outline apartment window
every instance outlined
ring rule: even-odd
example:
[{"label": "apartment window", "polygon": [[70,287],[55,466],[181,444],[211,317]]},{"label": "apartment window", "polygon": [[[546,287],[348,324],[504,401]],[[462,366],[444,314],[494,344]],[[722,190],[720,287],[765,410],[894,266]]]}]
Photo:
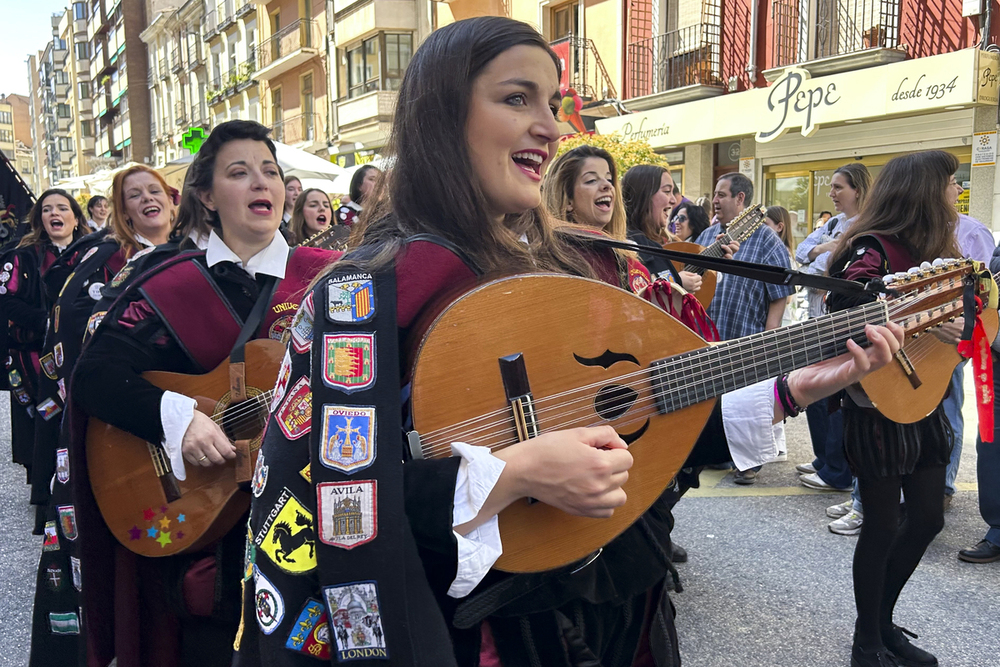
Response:
[{"label": "apartment window", "polygon": [[245,27],[247,42],[247,56],[246,61],[252,63],[254,62],[256,43],[257,39],[255,21],[253,22],[247,22]]},{"label": "apartment window", "polygon": [[21,161],[19,169],[21,173],[31,173],[31,163],[28,161]]},{"label": "apartment window", "polygon": [[66,40],[61,38],[53,38],[53,50],[66,50],[67,46],[66,45]]},{"label": "apartment window", "polygon": [[579,13],[579,5],[576,3],[571,3],[552,10],[552,18],[553,40],[557,40],[565,37],[570,34],[579,35],[579,25],[578,21]]},{"label": "apartment window", "polygon": [[235,74],[237,66],[237,49],[239,41],[238,36],[236,38],[229,41],[228,48],[228,69],[231,74]]},{"label": "apartment window", "polygon": [[12,131],[8,130],[0,130],[0,142],[5,143],[13,143],[13,135]]},{"label": "apartment window", "polygon": [[77,60],[86,60],[90,58],[90,53],[89,44],[86,42],[77,42],[75,45],[75,52]]},{"label": "apartment window", "polygon": [[82,121],[80,126],[81,128],[81,136],[87,138],[93,137],[93,128],[92,121]]},{"label": "apartment window", "polygon": [[4,124],[8,125],[12,124],[12,112],[8,111],[0,111],[0,124]]},{"label": "apartment window", "polygon": [[57,104],[57,117],[62,118],[69,118],[71,115],[70,105],[63,103]]},{"label": "apartment window", "polygon": [[60,137],[58,143],[60,152],[68,152],[73,150],[73,143],[71,138],[65,137]]},{"label": "apartment window", "polygon": [[365,41],[356,48],[348,50],[348,97],[353,98],[378,89],[380,68],[379,57],[379,37],[375,36]]},{"label": "apartment window", "polygon": [[82,2],[78,2],[73,4],[74,16],[75,20],[85,19],[88,18],[87,5]]},{"label": "apartment window", "polygon": [[90,98],[91,92],[90,82],[86,81],[78,82],[78,97],[82,99]]},{"label": "apartment window", "polygon": [[68,75],[64,70],[60,70],[54,72],[53,78],[56,84],[68,84]]},{"label": "apartment window", "polygon": [[398,90],[404,74],[412,55],[412,35],[406,34],[385,34],[385,66],[386,70],[385,74],[384,89],[389,90]]}]

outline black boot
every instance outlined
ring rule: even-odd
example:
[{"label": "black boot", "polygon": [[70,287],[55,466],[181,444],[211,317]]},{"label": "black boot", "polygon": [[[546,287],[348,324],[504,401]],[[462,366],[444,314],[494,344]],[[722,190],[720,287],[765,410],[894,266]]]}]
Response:
[{"label": "black boot", "polygon": [[906,635],[916,639],[917,635],[912,633],[907,630],[893,624],[890,631],[882,633],[882,639],[884,644],[894,655],[900,667],[938,667],[938,661],[935,656],[911,643]]},{"label": "black boot", "polygon": [[898,663],[892,653],[884,648],[871,651],[867,651],[856,645],[852,648],[851,661],[851,667],[900,667],[900,663]]},{"label": "black boot", "polygon": [[671,541],[671,545],[670,558],[673,563],[686,563],[688,560],[688,554],[684,548]]}]

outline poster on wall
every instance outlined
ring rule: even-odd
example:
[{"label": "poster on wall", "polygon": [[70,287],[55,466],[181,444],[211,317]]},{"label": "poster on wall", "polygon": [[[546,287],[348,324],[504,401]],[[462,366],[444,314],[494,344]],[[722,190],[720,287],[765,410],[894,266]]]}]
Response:
[{"label": "poster on wall", "polygon": [[739,158],[739,172],[748,178],[753,182],[755,173],[755,158]]},{"label": "poster on wall", "polygon": [[996,162],[997,131],[989,131],[974,133],[973,137],[972,152],[972,167],[993,166]]}]

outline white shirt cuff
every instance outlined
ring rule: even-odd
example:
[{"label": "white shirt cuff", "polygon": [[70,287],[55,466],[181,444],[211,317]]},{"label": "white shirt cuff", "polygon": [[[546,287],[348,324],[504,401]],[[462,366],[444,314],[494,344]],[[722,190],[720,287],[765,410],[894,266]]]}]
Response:
[{"label": "white shirt cuff", "polygon": [[186,480],[186,473],[182,450],[182,444],[183,438],[194,417],[194,413],[197,403],[194,399],[171,391],[165,391],[161,399],[161,421],[164,435],[163,446],[168,456],[174,476],[181,481]]},{"label": "white shirt cuff", "polygon": [[[488,448],[473,446],[462,443],[452,443],[452,453],[462,457],[456,480],[453,515],[453,527],[469,522],[476,517],[498,481],[506,463],[493,456]],[[502,546],[497,517],[495,516],[464,536],[457,533],[458,559],[456,576],[448,591],[448,595],[454,598],[465,597],[479,584],[502,553]]]},{"label": "white shirt cuff", "polygon": [[780,441],[784,440],[783,429],[775,429],[773,424],[775,379],[771,379],[722,395],[722,409],[723,423],[731,456],[737,469],[744,470],[769,462],[778,456]]}]

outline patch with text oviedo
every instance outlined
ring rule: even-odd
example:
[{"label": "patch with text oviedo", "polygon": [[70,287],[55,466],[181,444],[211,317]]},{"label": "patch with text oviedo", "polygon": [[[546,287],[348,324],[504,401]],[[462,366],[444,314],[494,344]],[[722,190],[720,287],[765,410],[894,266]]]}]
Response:
[{"label": "patch with text oviedo", "polygon": [[367,272],[329,279],[327,289],[327,317],[329,321],[339,323],[360,323],[368,321],[374,316],[376,309],[373,278]]},{"label": "patch with text oviedo", "polygon": [[389,659],[381,620],[376,581],[362,581],[323,588],[329,615],[330,633],[336,643],[336,656],[339,662],[368,659]]},{"label": "patch with text oviedo", "polygon": [[312,415],[312,395],[308,377],[302,376],[288,392],[286,398],[277,411],[275,416],[280,429],[289,440],[295,440],[310,432]]},{"label": "patch with text oviedo", "polygon": [[280,569],[290,574],[302,574],[313,571],[316,567],[315,548],[315,534],[312,514],[287,488],[283,488],[274,507],[270,511],[254,540],[257,547],[263,553]]},{"label": "patch with text oviedo", "polygon": [[326,385],[340,390],[346,393],[351,393],[369,388],[374,384],[376,375],[375,362],[375,333],[336,333],[323,335],[323,380]]},{"label": "patch with text oviedo", "polygon": [[319,448],[319,457],[322,464],[327,467],[347,474],[351,474],[368,467],[374,462],[376,455],[376,416],[374,407],[352,406],[324,405]]},{"label": "patch with text oviedo", "polygon": [[375,480],[360,480],[345,482],[326,482],[317,484],[317,514],[320,518],[319,535],[321,542],[346,549],[350,549],[373,540],[377,535],[377,485]]}]

